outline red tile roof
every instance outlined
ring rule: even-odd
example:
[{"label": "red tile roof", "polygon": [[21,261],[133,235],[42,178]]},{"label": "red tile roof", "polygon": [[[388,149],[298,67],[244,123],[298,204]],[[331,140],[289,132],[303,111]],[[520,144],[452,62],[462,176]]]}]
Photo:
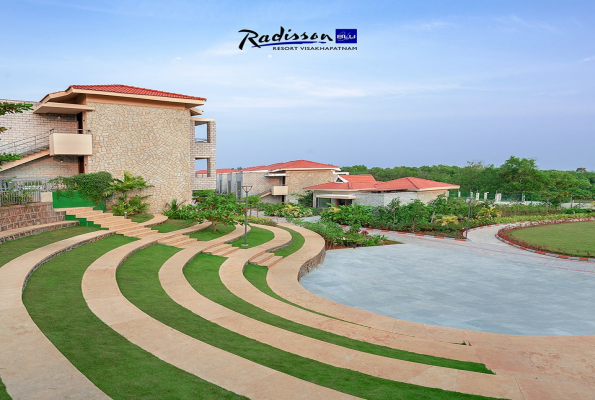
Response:
[{"label": "red tile roof", "polygon": [[[216,173],[227,173],[238,172],[240,171],[232,169],[226,168],[222,168],[224,169],[216,169]],[[197,174],[207,174],[207,170],[199,170],[194,172]]]},{"label": "red tile roof", "polygon": [[363,174],[361,175],[341,175],[341,178],[346,180],[351,183],[370,182],[377,182],[374,177],[370,174]]},{"label": "red tile roof", "polygon": [[206,98],[191,96],[155,90],[119,84],[114,84],[112,85],[72,85],[68,88],[96,91],[119,93],[125,94],[140,95],[175,98],[197,100],[201,100],[206,101]]},{"label": "red tile roof", "polygon": [[292,169],[330,169],[337,170],[341,168],[333,165],[319,163],[311,161],[305,160],[297,160],[293,161],[279,163],[246,168],[241,171],[274,171]]},{"label": "red tile roof", "polygon": [[[368,191],[385,191],[402,190],[413,191],[437,189],[456,189],[460,186],[446,183],[411,177],[407,177],[386,182],[380,182],[367,180],[343,183],[332,182],[306,187],[303,189],[328,190],[345,190]],[[351,178],[358,175],[347,176]]]}]

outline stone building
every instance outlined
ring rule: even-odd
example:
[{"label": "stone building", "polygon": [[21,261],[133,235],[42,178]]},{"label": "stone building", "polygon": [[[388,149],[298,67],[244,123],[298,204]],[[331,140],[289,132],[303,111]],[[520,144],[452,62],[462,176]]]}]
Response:
[{"label": "stone building", "polygon": [[311,190],[314,195],[314,202],[316,207],[325,208],[331,206],[357,204],[368,206],[386,206],[394,199],[399,199],[402,203],[406,204],[417,199],[425,203],[435,199],[442,194],[448,196],[449,190],[458,189],[460,186],[413,177],[407,177],[385,182],[376,181],[372,175],[345,175],[337,176],[334,181],[321,184],[304,187],[305,190]]},{"label": "stone building", "polygon": [[[246,168],[238,171],[234,170],[217,170],[217,182],[216,189],[218,193],[234,193],[239,198],[245,197],[242,189],[243,185],[252,186],[249,195],[259,195],[263,202],[275,203],[288,202],[297,202],[296,194],[305,194],[304,186],[313,185],[334,180],[340,173],[340,167],[306,160],[297,160],[288,162]],[[196,171],[199,176],[207,171]]]},{"label": "stone building", "polygon": [[[0,126],[8,127],[0,143],[0,152],[26,154],[21,160],[3,164],[0,173],[0,178],[72,176],[76,174],[106,171],[120,179],[125,172],[143,176],[152,187],[145,192],[150,195],[151,212],[160,212],[165,203],[176,197],[180,201],[190,201],[193,189],[215,189],[216,137],[216,128],[214,119],[201,118],[202,110],[196,108],[205,104],[205,98],[121,85],[72,85],[64,91],[48,94],[40,102],[14,101],[34,104],[33,111],[0,116]],[[193,172],[196,159],[207,159],[207,169],[204,175],[198,177]],[[197,125],[206,125],[206,134],[194,134]]]}]

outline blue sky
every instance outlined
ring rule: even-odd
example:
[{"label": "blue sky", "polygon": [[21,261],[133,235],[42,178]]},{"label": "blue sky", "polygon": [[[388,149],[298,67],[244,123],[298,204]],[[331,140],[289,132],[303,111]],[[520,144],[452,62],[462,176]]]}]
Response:
[{"label": "blue sky", "polygon": [[[3,24],[2,61],[0,65],[0,98],[40,100],[46,93],[63,90],[71,84],[124,84],[206,97],[204,116],[218,120],[218,167],[236,167],[305,159],[345,166],[357,164],[386,167],[443,164],[464,166],[470,160],[499,165],[512,155],[536,159],[541,169],[595,168],[595,2],[589,1],[314,1],[130,1],[0,0]],[[358,32],[357,51],[274,51],[270,48],[238,50],[242,28],[272,35],[282,27],[298,32],[334,34],[336,28],[355,28]]]}]

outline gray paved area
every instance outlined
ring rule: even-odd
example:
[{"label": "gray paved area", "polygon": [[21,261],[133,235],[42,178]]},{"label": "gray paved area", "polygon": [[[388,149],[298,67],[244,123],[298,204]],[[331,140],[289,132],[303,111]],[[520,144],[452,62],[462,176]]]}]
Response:
[{"label": "gray paved area", "polygon": [[301,280],[302,285],[313,293],[334,301],[380,314],[409,321],[456,328],[517,335],[595,335],[595,263],[561,260],[540,256],[505,245],[492,238],[497,228],[479,230],[474,236],[470,234],[471,242],[458,242],[397,235],[388,235],[406,244],[387,246],[329,251],[323,264]]}]

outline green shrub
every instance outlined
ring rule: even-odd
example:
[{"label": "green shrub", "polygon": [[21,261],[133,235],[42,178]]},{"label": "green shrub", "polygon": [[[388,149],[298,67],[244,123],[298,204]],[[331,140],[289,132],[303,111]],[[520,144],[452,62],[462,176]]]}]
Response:
[{"label": "green shrub", "polygon": [[248,216],[248,222],[251,223],[263,225],[272,226],[278,226],[278,224],[274,221],[268,218],[262,217],[258,217]]}]

